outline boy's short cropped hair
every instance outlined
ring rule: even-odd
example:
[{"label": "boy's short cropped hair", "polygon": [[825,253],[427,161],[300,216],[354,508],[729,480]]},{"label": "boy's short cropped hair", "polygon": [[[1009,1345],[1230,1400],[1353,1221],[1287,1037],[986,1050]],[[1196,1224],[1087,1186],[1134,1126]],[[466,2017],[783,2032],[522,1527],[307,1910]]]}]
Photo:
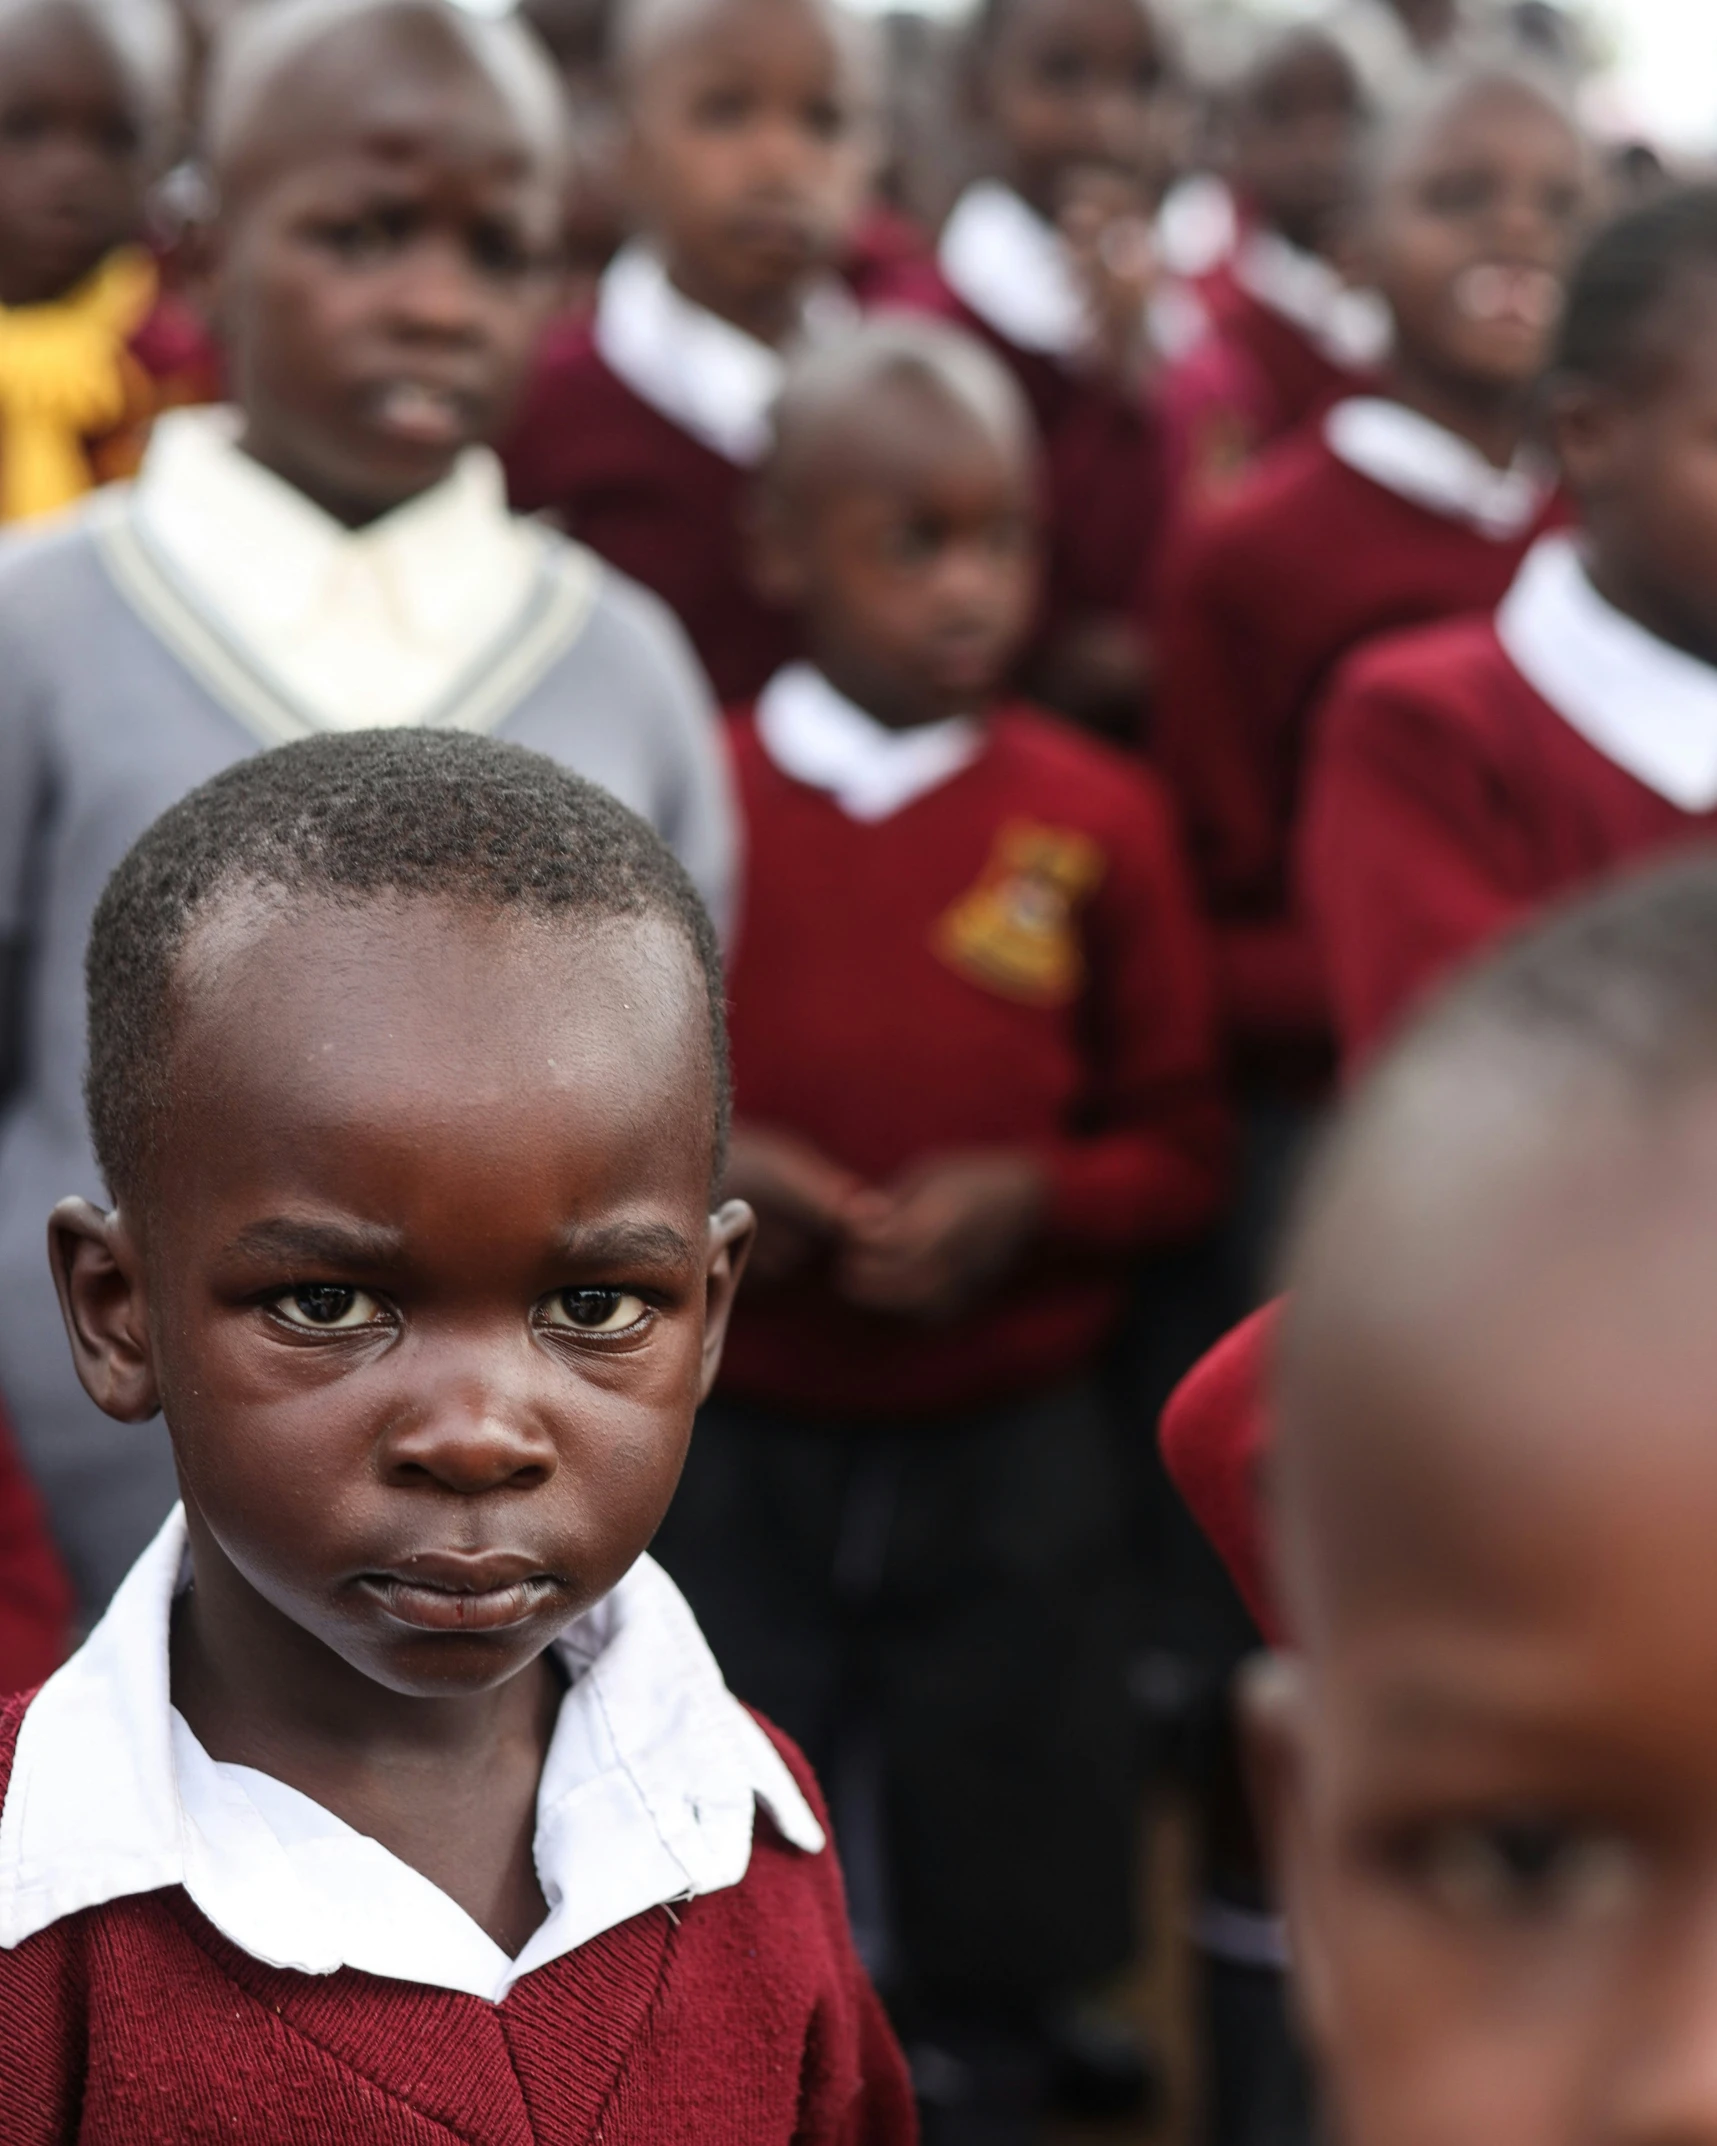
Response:
[{"label": "boy's short cropped hair", "polygon": [[701,970],[707,994],[715,1114],[713,1169],[719,1182],[730,1114],[722,957],[707,912],[683,867],[648,825],[602,789],[524,747],[462,733],[407,728],[318,736],[237,763],[166,811],[135,844],[110,878],[95,914],[86,958],[89,1040],[86,1100],[96,1158],[113,1196],[136,1193],[169,1088],[172,986],[180,957],[195,924],[221,900],[250,889],[350,902],[391,895],[429,898],[476,910],[514,909],[572,925],[657,917],[684,935]]},{"label": "boy's short cropped hair", "polygon": [[1717,185],[1702,184],[1674,190],[1612,221],[1591,241],[1571,281],[1552,368],[1553,374],[1625,392],[1652,370],[1651,330],[1689,276],[1717,274]]}]

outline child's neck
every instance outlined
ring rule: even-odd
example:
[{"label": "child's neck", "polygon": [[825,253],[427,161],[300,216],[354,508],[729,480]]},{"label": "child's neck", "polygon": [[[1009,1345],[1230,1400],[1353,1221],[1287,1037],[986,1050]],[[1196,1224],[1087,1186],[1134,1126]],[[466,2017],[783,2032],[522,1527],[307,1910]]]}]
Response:
[{"label": "child's neck", "polygon": [[1467,442],[1497,468],[1506,469],[1515,461],[1525,437],[1529,412],[1529,390],[1457,380],[1403,356],[1391,366],[1388,389],[1392,398]]},{"label": "child's neck", "polygon": [[238,443],[248,457],[273,473],[350,532],[372,525],[435,487],[450,473],[451,465],[433,483],[403,497],[376,498],[324,482],[319,472],[307,468],[301,461],[247,424]]},{"label": "child's neck", "polygon": [[1690,614],[1665,587],[1650,564],[1640,559],[1627,544],[1602,528],[1588,522],[1585,562],[1590,583],[1609,604],[1659,640],[1717,670],[1717,622]]},{"label": "child's neck", "polygon": [[956,716],[981,716],[994,698],[990,692],[976,693],[959,707],[948,705],[936,695],[909,684],[880,677],[872,667],[825,650],[811,655],[815,666],[834,689],[888,732],[903,733],[923,729]]},{"label": "child's neck", "polygon": [[212,1759],[251,1767],[289,1785],[388,1849],[448,1894],[513,1957],[547,1913],[532,1861],[537,1787],[565,1685],[547,1656],[497,1688],[457,1696],[426,1698],[394,1692],[362,1673],[264,1599],[210,1546],[197,1543],[195,1587],[175,1611],[171,1646],[172,1701]]},{"label": "child's neck", "polygon": [[805,293],[803,284],[797,282],[783,289],[765,292],[735,293],[700,272],[698,265],[670,255],[666,264],[670,281],[682,296],[773,349],[782,349],[802,325]]}]

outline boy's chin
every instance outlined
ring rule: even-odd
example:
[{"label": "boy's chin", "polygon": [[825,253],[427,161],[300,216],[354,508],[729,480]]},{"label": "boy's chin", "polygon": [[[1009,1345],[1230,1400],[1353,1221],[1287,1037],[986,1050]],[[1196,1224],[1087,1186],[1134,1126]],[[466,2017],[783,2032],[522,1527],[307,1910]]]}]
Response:
[{"label": "boy's chin", "polygon": [[402,1696],[437,1699],[475,1696],[506,1684],[536,1662],[574,1618],[568,1612],[496,1633],[381,1633],[373,1627],[322,1636],[349,1666],[383,1687]]}]

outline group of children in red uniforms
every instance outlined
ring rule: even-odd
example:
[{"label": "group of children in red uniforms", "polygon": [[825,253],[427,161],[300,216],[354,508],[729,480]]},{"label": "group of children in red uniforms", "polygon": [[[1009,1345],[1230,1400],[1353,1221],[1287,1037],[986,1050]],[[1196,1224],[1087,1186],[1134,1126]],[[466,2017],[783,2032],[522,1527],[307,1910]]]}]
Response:
[{"label": "group of children in red uniforms", "polygon": [[[1717,198],[1673,192],[1599,234],[1592,156],[1558,89],[1508,63],[1429,74],[1383,128],[1344,40],[1313,27],[1263,46],[1230,101],[1234,241],[1195,286],[1166,288],[1154,220],[1173,165],[1174,47],[1139,0],[987,0],[965,49],[971,170],[938,235],[867,245],[861,221],[882,118],[877,51],[827,0],[653,0],[522,12],[608,113],[604,176],[627,221],[585,312],[552,320],[556,217],[582,182],[542,48],[445,0],[256,0],[213,45],[201,144],[219,198],[179,249],[146,247],[138,177],[174,133],[175,23],[127,0],[0,4],[0,499],[8,516],[74,510],[0,560],[1,1384],[94,1633],[40,1696],[0,1714],[0,2099],[29,2138],[276,2134],[281,2106],[328,2136],[903,2141],[916,2123],[905,2068],[853,1947],[805,1751],[831,1799],[863,1941],[938,2140],[1032,2138],[1067,2018],[1128,1956],[1137,1769],[1127,1698],[1128,1440],[1106,1361],[1139,1259],[1201,1241],[1233,1208],[1237,1099],[1301,1119],[1450,965],[1544,901],[1695,831],[1717,807],[1717,658],[1703,465]],[[1309,2011],[1359,2146],[1384,2146],[1359,1951],[1322,1938],[1332,1804],[1307,1787],[1328,1732],[1272,1686],[1255,1711],[1307,1960],[1331,1959]],[[1258,1543],[1270,1316],[1203,1373],[1170,1419],[1171,1462],[1265,1621],[1278,1617]],[[1341,1654],[1316,1541],[1357,1498],[1288,1389],[1293,1634],[1315,1683]],[[59,1653],[71,1612],[26,1487],[0,1568],[0,1675],[32,1683]],[[1518,1841],[1436,1820],[1437,1884],[1515,1884]],[[1331,1163],[1303,1244],[1353,1234]],[[1552,934],[1528,979],[1577,961]]]}]

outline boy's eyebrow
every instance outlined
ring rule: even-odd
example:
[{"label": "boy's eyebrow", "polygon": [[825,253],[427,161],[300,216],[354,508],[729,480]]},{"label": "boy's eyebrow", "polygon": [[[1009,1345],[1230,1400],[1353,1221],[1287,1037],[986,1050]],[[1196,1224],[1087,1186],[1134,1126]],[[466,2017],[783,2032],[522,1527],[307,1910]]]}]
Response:
[{"label": "boy's eyebrow", "polygon": [[619,1222],[584,1227],[572,1225],[561,1241],[565,1254],[581,1262],[624,1264],[633,1263],[687,1264],[700,1257],[702,1252],[675,1226],[661,1221]]},{"label": "boy's eyebrow", "polygon": [[236,1256],[301,1263],[308,1266],[357,1267],[380,1265],[397,1256],[403,1245],[402,1233],[385,1225],[333,1220],[305,1220],[286,1217],[272,1217],[246,1225],[233,1240],[229,1249]]}]

